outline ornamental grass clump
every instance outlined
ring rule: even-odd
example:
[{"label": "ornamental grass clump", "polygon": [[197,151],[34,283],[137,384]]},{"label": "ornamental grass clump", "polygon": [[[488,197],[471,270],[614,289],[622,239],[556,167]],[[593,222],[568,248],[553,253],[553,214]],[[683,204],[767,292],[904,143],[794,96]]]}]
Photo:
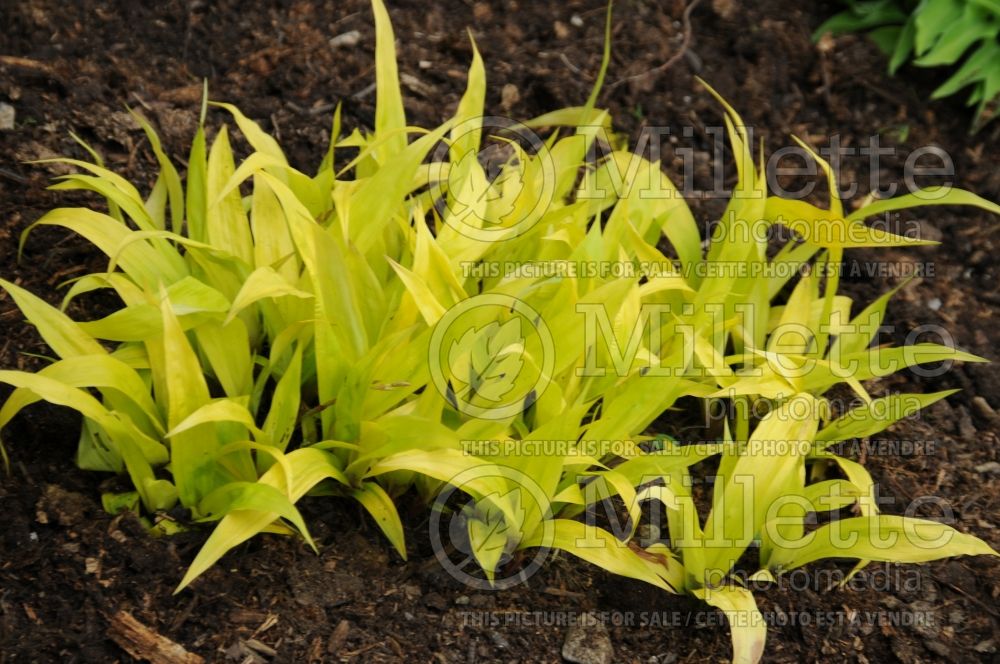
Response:
[{"label": "ornamental grass clump", "polygon": [[[17,388],[0,410],[0,429],[25,406],[40,400],[71,407],[83,415],[77,460],[84,469],[127,474],[135,491],[104,497],[108,510],[134,509],[158,532],[215,524],[177,589],[183,589],[236,545],[262,532],[310,536],[297,504],[305,495],[353,497],[364,507],[402,558],[407,552],[397,501],[423,499],[439,513],[452,508],[436,497],[454,491],[470,498],[458,520],[486,584],[506,585],[530,551],[563,551],[615,573],[702,599],[730,615],[735,661],[757,661],[764,649],[765,623],[736,571],[752,548],[758,581],[827,557],[908,562],[995,552],[979,539],[937,522],[879,514],[873,478],[862,464],[830,451],[840,441],[873,435],[951,392],[871,398],[864,382],[923,362],[983,360],[945,345],[872,346],[892,291],[862,309],[838,290],[837,270],[846,248],[928,244],[867,226],[868,217],[921,204],[965,204],[1000,213],[998,206],[965,191],[924,191],[870,204],[846,215],[828,164],[831,204],[826,208],[769,195],[763,170],[738,114],[720,98],[740,180],[712,236],[702,239],[694,216],[658,164],[631,153],[611,131],[610,117],[590,101],[516,125],[526,135],[549,128],[548,137],[523,146],[484,115],[484,64],[474,48],[466,91],[453,118],[430,131],[407,125],[397,75],[392,30],[382,0],[375,0],[377,107],[373,132],[342,135],[338,108],[328,151],[315,175],[291,168],[278,143],[232,105],[220,104],[253,149],[238,163],[223,124],[209,146],[203,116],[182,178],[148,124],[141,122],[161,169],[148,196],[98,163],[63,159],[78,169],[53,187],[94,191],[106,199],[108,213],[82,208],[52,210],[34,225],[59,225],[84,236],[108,256],[107,270],[72,281],[61,310],[8,281],[0,282],[59,358],[36,373],[0,370],[0,380]],[[692,401],[727,406],[719,438],[694,445],[649,429],[665,412]],[[122,304],[103,319],[78,323],[62,312],[74,296],[112,288]],[[495,130],[506,155],[493,178],[478,156]],[[842,384],[863,404],[833,418],[827,395]],[[752,226],[786,225],[795,235],[775,252]],[[638,525],[651,511],[667,512],[663,538],[639,538]],[[716,467],[709,511],[699,510],[690,490]],[[611,502],[624,519],[599,526],[588,516]],[[656,272],[605,271],[595,265],[661,265]],[[163,516],[179,504],[191,518],[180,524]]]}]

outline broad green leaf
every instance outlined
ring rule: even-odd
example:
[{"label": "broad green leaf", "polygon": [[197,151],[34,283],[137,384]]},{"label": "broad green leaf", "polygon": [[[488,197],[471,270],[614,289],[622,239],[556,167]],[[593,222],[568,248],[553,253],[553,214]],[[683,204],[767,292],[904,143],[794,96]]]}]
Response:
[{"label": "broad green leaf", "polygon": [[773,570],[787,571],[825,558],[849,558],[891,562],[925,562],[958,555],[1000,555],[979,538],[961,532],[945,524],[928,520],[890,515],[874,515],[870,517],[857,517],[833,521],[812,531],[799,541],[783,547],[775,547],[768,566]]},{"label": "broad green leaf", "polygon": [[[216,562],[228,551],[268,527],[280,516],[276,511],[249,509],[232,511],[221,520],[190,566],[175,592],[182,590]],[[287,491],[288,500],[293,504],[323,479],[333,479],[344,484],[348,483],[330,453],[310,448],[302,448],[289,453],[286,458],[294,473],[294,479]],[[259,482],[280,489],[285,486],[285,475],[281,465],[276,463],[260,478]]]},{"label": "broad green leaf", "polygon": [[[302,345],[297,345],[291,360],[275,387],[268,412],[262,428],[264,435],[264,439],[277,448],[284,451],[294,432],[298,419],[301,400],[301,390]],[[265,471],[269,465],[262,466],[258,460],[258,468]]]},{"label": "broad green leaf", "polygon": [[161,283],[169,285],[183,278],[188,273],[182,257],[166,241],[157,239],[146,240],[130,244],[124,249],[119,250],[132,231],[107,215],[81,208],[59,208],[48,213],[22,233],[20,251],[28,233],[38,225],[52,225],[64,227],[83,236],[111,258],[118,255],[117,262],[127,274],[143,287],[156,289]]},{"label": "broad green leaf", "polygon": [[253,363],[249,336],[246,328],[241,319],[236,318],[223,325],[215,322],[200,325],[195,328],[195,336],[204,352],[215,376],[221,384],[226,395],[233,398],[251,395],[253,380]]},{"label": "broad green leaf", "polygon": [[767,625],[750,591],[740,587],[725,586],[717,588],[704,588],[695,590],[694,594],[709,604],[718,608],[726,615],[729,623],[733,648],[733,664],[756,664],[762,658],[766,637]]},{"label": "broad green leaf", "polygon": [[280,163],[287,165],[287,161],[277,141],[265,132],[252,120],[248,118],[234,105],[220,102],[210,102],[210,105],[222,108],[231,114],[246,139],[255,150],[265,154]]},{"label": "broad green leaf", "polygon": [[403,560],[407,560],[404,531],[397,511],[390,497],[379,485],[373,482],[362,482],[361,488],[351,490],[351,496],[358,500],[374,519]]},{"label": "broad green leaf", "polygon": [[481,129],[486,90],[485,67],[470,30],[469,37],[472,48],[472,59],[469,70],[466,90],[461,99],[455,114],[455,123],[450,135],[452,141],[449,152],[450,160],[455,163],[459,162],[468,154],[478,152],[481,140]]},{"label": "broad green leaf", "polygon": [[824,448],[836,442],[856,438],[865,438],[881,432],[897,421],[910,416],[922,409],[948,396],[955,394],[959,390],[948,390],[929,394],[908,393],[904,394],[895,394],[877,399],[852,409],[817,433],[816,440]]},{"label": "broad green leaf", "polygon": [[644,559],[639,551],[634,550],[628,543],[619,540],[606,530],[567,519],[554,519],[543,524],[523,542],[522,548],[543,547],[562,550],[614,574],[639,580],[673,593],[675,588],[667,581],[670,571],[664,561]]},{"label": "broad green leaf", "polygon": [[172,438],[206,423],[219,422],[234,422],[240,424],[250,430],[259,439],[264,437],[262,432],[257,427],[251,414],[245,406],[231,399],[224,398],[212,401],[198,408],[167,432],[165,437]]},{"label": "broad green leaf", "polygon": [[276,514],[292,523],[310,546],[316,551],[315,544],[309,534],[301,514],[283,493],[273,486],[264,483],[236,481],[223,485],[205,497],[198,506],[198,513],[202,515],[201,521],[218,521],[233,511],[250,511]]},{"label": "broad green leaf", "polygon": [[138,113],[132,111],[133,116],[142,128],[153,150],[160,168],[159,179],[162,179],[168,197],[171,214],[171,230],[176,233],[180,233],[185,215],[185,208],[184,193],[180,177],[174,165],[163,149],[159,138],[152,126]]},{"label": "broad green leaf", "polygon": [[107,352],[93,337],[80,328],[78,324],[60,311],[26,290],[8,281],[0,279],[0,287],[6,290],[29,322],[36,326],[41,337],[56,354],[64,358],[85,355],[103,355]]},{"label": "broad green leaf", "polygon": [[187,236],[196,241],[207,241],[208,237],[206,229],[207,219],[208,190],[207,185],[207,157],[206,140],[204,128],[204,117],[201,122],[192,143],[188,163],[186,199]]},{"label": "broad green leaf", "polygon": [[206,237],[209,243],[218,248],[239,258],[248,265],[253,264],[253,243],[247,217],[243,209],[242,203],[238,190],[231,191],[219,200],[219,194],[223,191],[235,170],[233,155],[225,126],[223,126],[213,143],[208,156],[206,183]]},{"label": "broad green leaf", "polygon": [[[44,368],[36,374],[75,388],[97,388],[103,390],[115,390],[139,407],[149,423],[162,435],[163,431],[157,407],[150,394],[147,385],[133,369],[115,357],[105,354],[70,357],[52,364]],[[7,425],[17,412],[42,397],[25,389],[17,389],[7,400],[0,409],[0,429]]]},{"label": "broad green leaf", "polygon": [[164,492],[150,490],[156,487],[152,465],[166,463],[167,451],[156,441],[143,434],[127,420],[122,420],[108,411],[93,397],[85,391],[41,375],[15,371],[0,371],[0,382],[9,384],[17,388],[29,390],[48,402],[74,409],[103,429],[115,444],[146,507],[150,510],[169,509],[176,497]]},{"label": "broad green leaf", "polygon": [[[210,397],[201,366],[164,293],[161,309],[163,325],[161,366],[165,368],[164,386],[167,403],[167,425],[172,431],[208,402]],[[171,442],[171,465],[181,502],[187,507],[194,507],[209,493],[232,479],[216,462],[215,457],[220,445],[214,424],[208,423],[173,436]]]},{"label": "broad green leaf", "polygon": [[271,267],[263,266],[253,271],[243,284],[242,288],[233,301],[226,319],[227,324],[245,308],[263,299],[284,297],[289,296],[304,299],[313,298],[312,294],[294,287],[284,277]]},{"label": "broad green leaf", "polygon": [[915,192],[894,198],[880,200],[870,204],[848,215],[848,221],[860,220],[887,212],[915,207],[931,205],[970,205],[1000,215],[1000,206],[970,192],[946,186],[936,186],[921,189]]},{"label": "broad green leaf", "polygon": [[406,135],[404,131],[406,124],[398,73],[395,48],[395,39],[387,10],[381,0],[372,0],[372,8],[374,16],[376,32],[376,91],[375,134],[378,139],[387,138],[379,155],[379,161],[386,165],[406,148]]}]

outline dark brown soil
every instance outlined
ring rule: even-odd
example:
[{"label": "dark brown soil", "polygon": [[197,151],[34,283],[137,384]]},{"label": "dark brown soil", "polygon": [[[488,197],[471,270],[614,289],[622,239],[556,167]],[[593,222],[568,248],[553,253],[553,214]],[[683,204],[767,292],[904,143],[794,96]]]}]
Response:
[{"label": "dark brown soil", "polygon": [[[123,609],[153,630],[211,661],[358,661],[389,662],[558,661],[568,627],[561,624],[463,624],[467,612],[493,611],[501,617],[534,612],[660,612],[671,625],[609,626],[617,662],[724,661],[729,655],[728,631],[701,605],[621,580],[569,559],[554,559],[526,585],[499,593],[463,589],[441,570],[430,550],[421,511],[411,510],[410,562],[402,562],[355,506],[326,499],[305,501],[321,556],[292,540],[263,536],[235,550],[187,592],[170,594],[204,534],[151,540],[132,517],[109,518],[100,508],[100,476],[78,471],[72,461],[79,420],[61,410],[37,405],[3,432],[14,470],[0,481],[0,662],[134,662],[108,635],[112,615]],[[24,162],[57,154],[83,155],[68,133],[72,130],[101,150],[111,166],[147,186],[156,162],[123,107],[139,107],[159,128],[167,150],[182,160],[196,122],[202,77],[208,78],[213,98],[232,101],[280,138],[295,166],[313,166],[323,156],[332,105],[343,100],[346,128],[373,124],[373,33],[368,5],[362,0],[170,2],[0,2],[0,99],[16,108],[16,130],[0,132],[0,274],[55,302],[61,282],[103,264],[87,243],[55,230],[33,233],[19,263],[15,251],[20,232],[49,208],[90,202],[86,197],[44,191],[53,169]],[[653,70],[676,52],[684,29],[682,0],[624,0],[615,7],[614,56],[602,102],[634,140],[644,125],[669,125],[680,143],[695,147],[695,185],[708,186],[711,157],[703,126],[719,124],[718,107],[692,80],[697,73],[714,85],[776,150],[793,133],[821,145],[833,134],[856,146],[874,134],[899,153],[882,161],[881,182],[899,181],[906,156],[918,146],[937,144],[955,160],[957,185],[1000,200],[1000,126],[968,137],[969,113],[956,101],[928,103],[935,73],[912,71],[890,80],[878,51],[861,38],[845,37],[816,47],[809,35],[832,8],[785,0],[766,0],[749,9],[732,0],[703,1],[692,14],[690,52],[667,70],[620,83],[625,77]],[[464,27],[470,26],[489,70],[488,112],[522,118],[585,100],[600,61],[604,7],[601,1],[424,3],[392,2],[401,71],[413,77],[405,90],[410,122],[427,125],[445,120],[461,96],[470,49]],[[914,567],[870,566],[869,586],[843,590],[774,588],[757,593],[761,608],[779,623],[768,632],[767,661],[990,661],[1000,647],[1000,565],[990,560],[965,558]],[[920,455],[857,452],[880,483],[886,511],[901,511],[917,496],[938,496],[953,508],[956,525],[1000,548],[998,448],[1000,377],[995,365],[968,365],[931,379],[910,373],[884,382],[878,389],[964,390],[880,438],[889,441],[931,441]],[[896,343],[921,323],[943,323],[961,347],[997,361],[1000,342],[999,220],[965,209],[941,208],[923,213],[922,232],[941,239],[941,247],[904,252],[848,254],[848,262],[932,261],[934,275],[910,283],[889,310]],[[6,297],[0,294],[0,367],[33,367],[45,347]],[[845,280],[850,295],[867,302],[898,280],[859,277]],[[868,182],[868,157],[846,159],[842,180]],[[332,48],[327,40],[355,29],[362,35],[357,45]],[[103,302],[89,299],[73,309],[76,316],[94,315]],[[702,220],[721,212],[719,200],[695,205]],[[678,182],[682,161],[663,157]],[[814,567],[811,579],[847,566]],[[917,625],[893,622],[900,615],[918,616]]]}]

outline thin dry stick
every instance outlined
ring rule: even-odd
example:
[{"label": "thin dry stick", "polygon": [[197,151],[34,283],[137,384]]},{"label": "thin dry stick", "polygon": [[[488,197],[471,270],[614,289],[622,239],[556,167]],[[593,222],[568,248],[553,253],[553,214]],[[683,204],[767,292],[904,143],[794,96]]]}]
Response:
[{"label": "thin dry stick", "polygon": [[110,625],[108,629],[108,636],[132,657],[155,664],[203,664],[204,660],[201,656],[189,652],[181,646],[139,622],[130,614],[124,611],[120,611],[110,618]]},{"label": "thin dry stick", "polygon": [[9,66],[38,72],[49,75],[55,75],[51,66],[43,62],[23,57],[6,55],[0,55],[0,66]]},{"label": "thin dry stick", "polygon": [[625,77],[616,81],[609,86],[609,90],[613,90],[623,84],[648,77],[658,75],[669,69],[684,56],[688,49],[692,35],[692,30],[690,18],[693,11],[701,0],[692,0],[687,6],[684,11],[682,17],[683,28],[684,32],[681,44],[677,52],[665,62],[655,68],[633,75]]}]

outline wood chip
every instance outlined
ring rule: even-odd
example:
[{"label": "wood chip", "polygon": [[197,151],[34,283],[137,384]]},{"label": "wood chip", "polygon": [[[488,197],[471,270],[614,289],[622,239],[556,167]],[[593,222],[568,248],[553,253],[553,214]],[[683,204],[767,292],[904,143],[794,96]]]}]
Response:
[{"label": "wood chip", "polygon": [[345,642],[350,630],[350,625],[349,621],[342,619],[334,630],[329,639],[327,645],[327,652],[330,654],[338,654]]},{"label": "wood chip", "polygon": [[251,638],[244,642],[246,646],[259,653],[268,657],[273,657],[277,655],[277,651],[273,648],[256,639]]},{"label": "wood chip", "polygon": [[43,62],[23,57],[7,55],[0,55],[0,66],[11,67],[35,72],[51,76],[55,76],[54,72],[51,66]]},{"label": "wood chip", "polygon": [[203,664],[204,660],[201,656],[190,653],[181,646],[142,624],[126,611],[119,611],[110,620],[111,624],[108,629],[108,636],[132,657],[155,664]]}]

